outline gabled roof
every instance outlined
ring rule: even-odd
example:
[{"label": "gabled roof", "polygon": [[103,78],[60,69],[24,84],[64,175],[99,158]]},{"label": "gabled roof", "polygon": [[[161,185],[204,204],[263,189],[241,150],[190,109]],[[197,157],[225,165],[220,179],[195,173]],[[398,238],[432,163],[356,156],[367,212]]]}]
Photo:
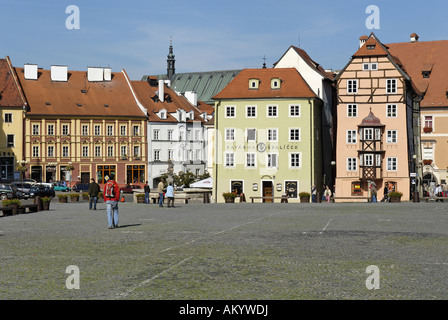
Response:
[{"label": "gabled roof", "polygon": [[[187,112],[193,111],[194,115],[194,120],[187,120],[187,122],[195,121],[199,121],[203,122],[203,120],[200,116],[200,111],[194,106],[184,97],[176,93],[168,86],[164,84],[164,101],[162,102],[158,97],[158,85],[151,85],[149,81],[131,81],[132,88],[136,94],[138,100],[147,110],[149,121],[170,122],[177,122],[177,119],[170,114],[178,111],[176,110],[183,110]],[[157,113],[163,109],[167,110],[167,115],[166,119],[160,119],[157,114]],[[157,79],[152,76],[148,76],[148,79],[156,80],[157,84]]]},{"label": "gabled roof", "polygon": [[22,107],[27,104],[24,98],[21,93],[21,89],[19,85],[16,77],[15,72],[11,65],[8,57],[5,59],[0,59],[0,107]]},{"label": "gabled roof", "polygon": [[306,63],[323,77],[330,80],[333,80],[334,78],[333,74],[329,72],[325,71],[325,69],[318,63],[311,58],[306,51],[300,48],[291,45],[285,52],[282,56],[278,61],[274,63],[274,68],[278,63],[285,55],[290,49],[294,50]]},{"label": "gabled roof", "polygon": [[[171,79],[167,79],[167,75],[157,75],[156,77],[161,80],[170,80],[170,87],[177,92],[184,94],[185,92],[192,91],[198,94],[198,101],[202,101],[208,104],[214,104],[213,96],[222,90],[241,70],[224,70],[220,71],[195,72],[181,73],[176,73]],[[148,76],[147,75],[142,78],[143,81],[147,80]]]},{"label": "gabled roof", "polygon": [[[388,47],[381,43],[381,41],[377,38],[373,32],[369,36],[366,41],[357,51],[351,58],[344,68],[339,72],[335,78],[335,80],[339,79],[342,75],[348,66],[352,63],[354,59],[362,57],[371,56],[382,56],[387,57],[405,79],[409,81],[410,77],[405,71],[401,62],[397,56],[391,54],[388,50]],[[418,94],[421,92],[414,86],[413,87],[414,91]],[[374,49],[367,49],[367,46],[375,46]]]},{"label": "gabled roof", "polygon": [[29,105],[29,110],[28,115],[75,116],[127,117],[146,117],[146,114],[139,107],[130,89],[125,71],[112,73],[112,81],[88,82],[86,71],[68,71],[68,81],[52,81],[51,76],[51,71],[38,69],[38,80],[29,80],[24,78],[24,68],[15,68],[18,77]]},{"label": "gabled roof", "polygon": [[[399,58],[407,73],[411,76],[412,82],[419,90],[425,94],[420,103],[420,107],[429,107],[448,106],[448,100],[447,96],[448,88],[448,40],[441,40],[439,41],[426,41],[394,43],[387,44],[390,53]],[[429,78],[423,78],[423,72],[429,72]]]},{"label": "gabled roof", "polygon": [[[315,98],[317,97],[307,83],[295,68],[267,68],[265,69],[245,69],[238,74],[225,88],[213,98],[217,99],[259,98]],[[271,79],[278,78],[282,81],[279,89],[271,89]],[[259,85],[258,89],[253,89],[249,87],[249,79],[259,79]]]}]

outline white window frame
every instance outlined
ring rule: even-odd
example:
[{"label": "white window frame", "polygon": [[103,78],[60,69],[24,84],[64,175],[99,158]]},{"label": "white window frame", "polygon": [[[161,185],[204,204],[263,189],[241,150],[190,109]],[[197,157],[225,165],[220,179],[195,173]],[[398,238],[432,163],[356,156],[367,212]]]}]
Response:
[{"label": "white window frame", "polygon": [[373,154],[364,154],[364,158],[363,165],[366,166],[370,167],[374,166],[374,159],[375,161],[374,156]]},{"label": "white window frame", "polygon": [[[301,128],[289,128],[289,132],[288,141],[291,142],[300,142],[301,140]],[[295,139],[296,137],[295,131],[296,132],[298,132],[298,139]]]},{"label": "white window frame", "polygon": [[227,118],[235,118],[236,116],[236,106],[232,105],[226,105],[225,108],[224,112],[225,110],[224,117]]},{"label": "white window frame", "polygon": [[110,157],[114,157],[114,146],[108,146],[107,149],[107,156]]},{"label": "white window frame", "polygon": [[[245,137],[247,142],[256,142],[257,140],[257,129],[255,128],[246,128],[246,135]],[[253,135],[255,136],[254,140],[249,140],[249,130],[254,130],[255,134]]]},{"label": "white window frame", "polygon": [[346,133],[346,143],[349,144],[356,144],[357,142],[357,131],[355,130],[347,130]]},{"label": "white window frame", "polygon": [[357,94],[358,92],[358,79],[348,79],[347,82],[347,94]]},{"label": "white window frame", "polygon": [[266,113],[267,118],[278,118],[278,114],[279,110],[278,105],[268,105],[267,104],[266,109],[267,115]]},{"label": "white window frame", "polygon": [[386,111],[386,117],[389,118],[396,118],[398,114],[398,109],[396,104],[387,104]]},{"label": "white window frame", "polygon": [[266,156],[266,167],[269,168],[278,168],[279,164],[279,154],[277,153],[267,153]]},{"label": "white window frame", "polygon": [[231,152],[225,152],[224,155],[224,167],[229,168],[235,168],[235,153]]},{"label": "white window frame", "polygon": [[248,152],[246,153],[245,154],[245,168],[252,169],[257,167],[257,155],[256,153]]},{"label": "white window frame", "polygon": [[397,130],[387,130],[387,135],[386,142],[389,143],[397,143]]},{"label": "white window frame", "polygon": [[358,115],[358,104],[347,104],[347,117],[350,118],[356,118]]},{"label": "white window frame", "polygon": [[299,104],[290,104],[289,107],[289,117],[301,117],[301,105]]},{"label": "white window frame", "polygon": [[69,150],[69,146],[62,146],[62,157],[66,158],[70,156]]},{"label": "white window frame", "polygon": [[153,140],[160,140],[160,129],[154,129],[153,132]]},{"label": "white window frame", "polygon": [[89,147],[87,146],[82,146],[82,157],[84,158],[89,157]]},{"label": "white window frame", "polygon": [[53,136],[55,135],[54,128],[54,124],[48,124],[47,127],[47,135]]},{"label": "white window frame", "polygon": [[102,153],[101,146],[94,146],[94,157],[100,157],[103,155],[101,155]]},{"label": "white window frame", "polygon": [[48,147],[47,145],[47,157],[50,158],[54,158],[55,156],[55,152],[54,154],[55,149],[53,145],[49,145]]},{"label": "white window frame", "polygon": [[32,124],[32,135],[39,135],[40,133],[40,125],[38,124]]},{"label": "white window frame", "polygon": [[114,125],[107,125],[107,136],[113,136],[114,134]]},{"label": "white window frame", "polygon": [[97,136],[101,136],[101,125],[94,125],[94,135]]},{"label": "white window frame", "polygon": [[357,161],[358,163],[358,158],[354,157],[348,157],[347,160],[347,168],[346,166],[347,171],[353,172],[358,170],[358,166]]},{"label": "white window frame", "polygon": [[[299,168],[303,167],[302,166],[302,156],[301,152],[290,152],[288,158],[288,164],[290,169]],[[293,165],[293,156],[298,156],[299,165]]]},{"label": "white window frame", "polygon": [[278,128],[267,128],[267,141],[272,142],[278,142]]},{"label": "white window frame", "polygon": [[32,146],[32,157],[35,158],[39,158],[40,156],[40,150],[39,146]]},{"label": "white window frame", "polygon": [[81,127],[81,135],[84,136],[88,136],[89,134],[89,125],[87,124],[82,124]]},{"label": "white window frame", "polygon": [[235,141],[235,130],[236,132],[235,128],[225,128],[225,141]]},{"label": "white window frame", "polygon": [[257,118],[257,106],[255,105],[246,105],[246,109],[245,107],[246,113],[245,112],[246,118]]},{"label": "white window frame", "polygon": [[[374,139],[374,132],[373,128],[364,128],[363,131],[363,140],[366,141],[373,141]],[[370,137],[367,137],[368,136]]]},{"label": "white window frame", "polygon": [[388,157],[387,160],[387,165],[386,170],[389,171],[397,171],[398,159],[397,157]]},{"label": "white window frame", "polygon": [[120,156],[128,156],[127,150],[127,146],[120,146]]},{"label": "white window frame", "polygon": [[69,135],[70,131],[69,130],[69,124],[62,124],[61,127],[62,135],[66,136]]},{"label": "white window frame", "polygon": [[395,78],[389,78],[387,79],[386,80],[386,94],[396,94],[398,91],[398,80]]},{"label": "white window frame", "polygon": [[126,136],[127,134],[127,126],[125,125],[120,125],[120,136]]}]

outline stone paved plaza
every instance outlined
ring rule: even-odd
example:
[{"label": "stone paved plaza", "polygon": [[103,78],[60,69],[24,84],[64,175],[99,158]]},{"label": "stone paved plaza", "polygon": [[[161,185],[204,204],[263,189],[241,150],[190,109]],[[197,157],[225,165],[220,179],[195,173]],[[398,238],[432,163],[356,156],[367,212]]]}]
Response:
[{"label": "stone paved plaza", "polygon": [[[271,300],[330,299],[448,299],[448,203],[300,204],[178,204],[176,208],[160,208],[154,204],[120,203],[120,228],[108,230],[104,203],[99,203],[97,211],[89,211],[87,202],[61,204],[54,199],[49,211],[0,217],[0,299],[39,299],[138,300],[142,299],[163,300],[267,299]],[[373,264],[379,271],[379,289],[367,290],[366,281],[370,275],[365,269]],[[68,266],[79,267],[79,289],[68,289],[65,282],[74,274],[65,272]]]}]

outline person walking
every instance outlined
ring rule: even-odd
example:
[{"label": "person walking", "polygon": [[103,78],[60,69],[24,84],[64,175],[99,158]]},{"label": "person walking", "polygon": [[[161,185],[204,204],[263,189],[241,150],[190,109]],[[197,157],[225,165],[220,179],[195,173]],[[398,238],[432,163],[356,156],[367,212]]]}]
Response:
[{"label": "person walking", "polygon": [[371,186],[371,194],[372,202],[376,203],[377,201],[377,187],[375,183],[372,183]]},{"label": "person walking", "polygon": [[329,186],[327,186],[325,191],[324,194],[325,198],[328,203],[330,202],[330,200],[332,193]]},{"label": "person walking", "polygon": [[172,182],[170,182],[167,188],[166,192],[166,196],[168,200],[167,206],[168,208],[173,207],[174,207],[174,189],[172,185]]},{"label": "person walking", "polygon": [[164,186],[164,182],[162,179],[158,184],[159,203],[159,207],[163,207],[164,196],[163,192]]},{"label": "person walking", "polygon": [[145,200],[145,204],[149,204],[150,202],[150,188],[148,184],[148,182],[147,180],[145,186],[144,184]]},{"label": "person walking", "polygon": [[103,193],[103,197],[106,204],[107,213],[108,221],[108,225],[109,229],[118,228],[119,216],[118,203],[120,198],[120,194],[119,187],[115,180],[114,174],[110,174],[107,182],[104,187]]},{"label": "person walking", "polygon": [[380,201],[383,202],[388,202],[388,184],[386,181],[384,189],[384,196],[382,200]]},{"label": "person walking", "polygon": [[312,202],[314,203],[316,202],[317,190],[315,185],[313,185],[311,190]]},{"label": "person walking", "polygon": [[91,182],[89,185],[88,193],[90,198],[89,201],[89,210],[92,210],[92,206],[94,211],[95,209],[96,211],[96,207],[98,199],[98,195],[100,191],[100,187],[95,181],[92,177]]}]

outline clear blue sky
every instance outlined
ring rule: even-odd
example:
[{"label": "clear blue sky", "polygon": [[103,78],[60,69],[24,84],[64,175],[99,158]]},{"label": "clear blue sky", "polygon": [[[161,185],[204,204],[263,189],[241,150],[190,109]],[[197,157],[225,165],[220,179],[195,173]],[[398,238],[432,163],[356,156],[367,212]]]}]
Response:
[{"label": "clear blue sky", "polygon": [[[373,31],[383,43],[409,41],[409,35],[415,31],[420,37],[420,41],[448,40],[448,25],[446,21],[448,2],[439,0],[416,1],[394,0],[257,0],[170,0],[166,1],[140,0],[115,1],[111,0],[38,0],[0,0],[0,26],[2,43],[0,47],[0,57],[9,56],[16,67],[28,63],[36,63],[47,70],[53,64],[68,65],[69,70],[86,70],[87,66],[109,66],[115,71],[126,70],[132,79],[140,79],[145,74],[165,74],[170,35],[173,41],[177,72],[204,71],[261,67],[266,55],[268,68],[278,60],[290,45],[300,46],[325,68],[342,69],[357,48],[359,36]],[[380,30],[370,30],[366,28],[366,7],[375,4],[380,10]],[[70,16],[65,12],[68,5],[77,5],[80,11],[80,30],[70,30],[66,28],[66,19]]]}]

